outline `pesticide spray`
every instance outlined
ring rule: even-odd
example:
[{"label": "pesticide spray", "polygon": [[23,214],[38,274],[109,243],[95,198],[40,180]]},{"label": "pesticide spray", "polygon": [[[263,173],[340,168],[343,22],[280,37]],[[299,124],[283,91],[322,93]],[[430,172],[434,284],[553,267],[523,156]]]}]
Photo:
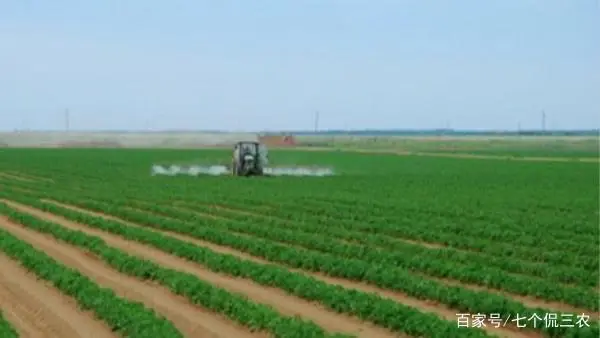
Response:
[{"label": "pesticide spray", "polygon": [[[203,166],[201,165],[171,165],[167,166],[159,165],[153,165],[151,169],[151,175],[154,176],[160,175],[171,176],[183,175],[192,176],[196,176],[205,175],[214,176],[231,175],[230,171],[226,166],[220,165]],[[263,169],[264,174],[268,176],[308,176],[317,177],[332,176],[335,174],[333,168],[321,168],[309,167],[294,166],[290,167],[267,167]]]},{"label": "pesticide spray", "polygon": [[[248,160],[255,164],[254,159],[257,159],[262,169],[262,173],[267,176],[310,176],[317,177],[330,176],[334,175],[334,169],[327,167],[301,166],[269,166],[268,150],[265,145],[254,142],[238,142],[233,152],[233,159],[239,159],[238,161]],[[218,176],[231,174],[231,168],[222,164],[204,165],[198,164],[200,161],[193,164],[189,163],[185,164],[171,164],[167,166],[155,164],[151,167],[151,176],[162,175],[166,175],[170,176],[183,175],[196,176],[203,175]]]},{"label": "pesticide spray", "polygon": [[171,165],[169,166],[153,165],[151,169],[151,176],[161,175],[172,176],[183,175],[196,176],[203,175],[207,175],[216,176],[225,175],[229,173],[227,167],[223,166],[210,166],[188,165]]}]

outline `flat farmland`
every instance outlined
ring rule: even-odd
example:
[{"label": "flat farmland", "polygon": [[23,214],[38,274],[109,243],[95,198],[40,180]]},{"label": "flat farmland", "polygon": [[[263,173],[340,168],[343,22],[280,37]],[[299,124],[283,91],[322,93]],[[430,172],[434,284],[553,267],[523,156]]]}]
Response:
[{"label": "flat farmland", "polygon": [[277,164],[334,166],[338,175],[330,177],[235,178],[231,177],[151,177],[150,165],[162,163],[211,163],[229,159],[228,150],[60,149],[5,149],[0,149],[0,337],[378,337],[599,337],[600,248],[598,162],[519,161],[345,152],[271,150],[271,160]]},{"label": "flat farmland", "polygon": [[372,150],[431,156],[458,157],[476,157],[490,159],[502,159],[560,161],[573,161],[598,162],[600,158],[600,146],[598,136],[520,136],[516,135],[446,136],[366,136],[333,135],[335,136],[302,136],[298,138],[301,144],[311,144],[323,147],[337,148],[351,150]]}]

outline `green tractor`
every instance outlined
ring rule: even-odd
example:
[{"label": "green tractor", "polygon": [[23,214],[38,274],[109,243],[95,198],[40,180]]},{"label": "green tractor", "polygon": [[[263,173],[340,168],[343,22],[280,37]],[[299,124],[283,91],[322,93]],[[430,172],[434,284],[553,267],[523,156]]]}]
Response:
[{"label": "green tractor", "polygon": [[268,163],[267,150],[265,146],[258,142],[252,141],[242,141],[236,143],[234,147],[233,152],[231,168],[231,172],[233,176],[264,176],[264,169]]}]

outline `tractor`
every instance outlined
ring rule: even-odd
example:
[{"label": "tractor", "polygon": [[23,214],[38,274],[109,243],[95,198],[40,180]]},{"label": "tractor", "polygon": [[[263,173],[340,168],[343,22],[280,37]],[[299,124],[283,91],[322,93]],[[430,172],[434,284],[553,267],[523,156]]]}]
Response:
[{"label": "tractor", "polygon": [[242,141],[236,143],[233,150],[231,169],[231,174],[234,176],[264,176],[264,169],[268,163],[267,151],[266,147],[258,142],[252,141]]},{"label": "tractor", "polygon": [[[165,175],[172,176],[184,174],[193,176],[206,175],[216,176],[227,175],[247,177],[254,176],[330,176],[335,174],[332,168],[311,166],[310,167],[296,166],[280,166],[268,167],[269,162],[267,149],[265,145],[255,141],[240,141],[235,143],[230,166],[219,164],[212,165],[190,164],[152,165],[151,172],[152,175]],[[228,161],[224,158],[224,162]]]}]

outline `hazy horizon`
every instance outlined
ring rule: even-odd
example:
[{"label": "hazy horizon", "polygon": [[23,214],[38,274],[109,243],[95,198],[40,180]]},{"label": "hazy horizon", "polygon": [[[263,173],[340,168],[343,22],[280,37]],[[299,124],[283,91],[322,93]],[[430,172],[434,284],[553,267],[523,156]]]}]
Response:
[{"label": "hazy horizon", "polygon": [[0,7],[0,130],[65,130],[65,108],[70,110],[70,128],[77,130],[312,130],[316,111],[320,112],[319,128],[333,130],[394,129],[517,130],[540,130],[543,110],[546,114],[546,130],[596,129],[600,127],[600,8],[597,0],[511,0],[492,2],[465,0],[430,2],[411,0],[347,1],[321,0],[268,2],[174,0],[167,3],[155,0],[84,2],[61,0],[51,1],[1,1]]}]

